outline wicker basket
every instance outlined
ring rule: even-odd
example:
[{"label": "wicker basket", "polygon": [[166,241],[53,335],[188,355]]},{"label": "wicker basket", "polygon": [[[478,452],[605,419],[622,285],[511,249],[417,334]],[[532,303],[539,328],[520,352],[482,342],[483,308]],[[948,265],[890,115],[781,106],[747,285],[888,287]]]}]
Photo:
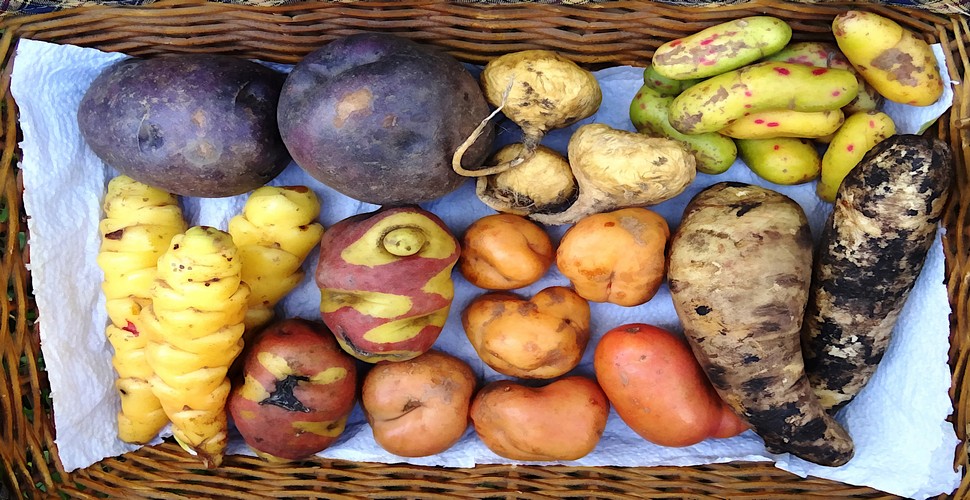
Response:
[{"label": "wicker basket", "polygon": [[[0,49],[4,70],[1,77],[3,154],[0,169],[2,214],[0,277],[8,283],[8,301],[0,302],[6,318],[0,338],[0,438],[1,478],[13,496],[28,498],[58,493],[61,497],[236,498],[399,498],[403,497],[574,498],[666,497],[681,498],[782,498],[827,497],[892,498],[880,491],[812,478],[803,479],[764,463],[733,463],[701,466],[632,468],[551,466],[541,467],[480,466],[469,470],[347,462],[319,459],[281,465],[233,455],[217,470],[203,471],[174,444],[168,442],[104,461],[67,474],[58,459],[45,374],[39,362],[39,339],[32,320],[35,316],[23,232],[27,230],[16,165],[19,138],[16,105],[8,91],[13,47],[19,37],[146,55],[168,52],[219,52],[290,64],[338,36],[364,31],[385,31],[443,47],[463,61],[481,63],[499,54],[530,48],[552,48],[590,68],[612,65],[642,65],[661,43],[731,18],[766,13],[791,21],[797,40],[831,40],[830,23],[835,14],[853,7],[852,2],[796,3],[758,0],[730,5],[685,7],[649,2],[618,1],[577,5],[450,3],[415,0],[399,2],[301,3],[278,7],[248,7],[195,0],[166,0],[149,6],[125,8],[83,7],[54,13],[4,19]],[[970,86],[957,84],[953,107],[930,132],[953,145],[958,185],[943,222],[948,229],[944,244],[951,314],[952,422],[962,445],[955,453],[955,464],[968,468],[967,432],[970,415],[970,307],[970,235],[968,231],[970,188]],[[944,48],[953,81],[966,82],[970,68],[970,25],[966,16],[868,4],[864,7],[893,19]],[[970,494],[970,479],[965,475],[956,499]]]}]

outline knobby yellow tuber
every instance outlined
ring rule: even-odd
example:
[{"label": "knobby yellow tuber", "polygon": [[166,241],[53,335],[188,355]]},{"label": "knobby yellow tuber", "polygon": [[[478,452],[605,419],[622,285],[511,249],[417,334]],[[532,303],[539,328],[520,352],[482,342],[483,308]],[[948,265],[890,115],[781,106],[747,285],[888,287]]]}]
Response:
[{"label": "knobby yellow tuber", "polygon": [[158,273],[152,289],[152,304],[142,312],[149,336],[146,352],[148,361],[155,373],[150,385],[173,425],[174,437],[184,449],[200,457],[206,467],[215,467],[221,463],[227,440],[227,417],[225,407],[230,388],[227,370],[243,348],[244,318],[251,289],[241,278],[242,263],[230,234],[211,227],[196,226],[174,237],[169,248],[158,261]]},{"label": "knobby yellow tuber", "polygon": [[308,254],[317,246],[324,231],[322,224],[314,222],[320,212],[320,203],[313,191],[304,186],[264,186],[253,191],[249,197],[241,213],[228,222],[228,231],[237,247],[242,263],[242,279],[251,289],[245,321],[247,339],[254,332],[271,321],[274,316],[274,306],[301,282],[305,275],[301,267]]},{"label": "knobby yellow tuber", "polygon": [[112,362],[118,376],[115,385],[120,397],[121,407],[117,417],[118,436],[123,441],[142,444],[151,440],[169,422],[160,403],[151,390],[149,382],[152,372],[145,359],[146,338],[138,318],[140,311],[150,303],[150,290],[155,277],[158,258],[164,253],[173,237],[184,231],[186,226],[176,196],[123,175],[114,178],[109,182],[103,205],[104,216],[99,225],[101,244],[97,262],[103,273],[102,289],[105,295],[107,312],[110,322],[106,329],[106,335],[114,350]]}]

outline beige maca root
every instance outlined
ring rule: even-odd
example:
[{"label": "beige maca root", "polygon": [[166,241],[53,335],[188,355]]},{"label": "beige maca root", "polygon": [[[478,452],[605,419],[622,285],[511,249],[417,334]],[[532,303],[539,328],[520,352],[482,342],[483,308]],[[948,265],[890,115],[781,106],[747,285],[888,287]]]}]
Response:
[{"label": "beige maca root", "polygon": [[623,130],[614,129],[604,124],[589,124],[579,128],[570,139],[568,147],[569,163],[579,187],[579,195],[575,202],[563,212],[544,214],[532,214],[528,217],[542,224],[557,225],[574,223],[588,215],[626,207],[654,205],[672,198],[685,190],[696,178],[696,165],[694,157],[680,141],[664,138],[654,138]]},{"label": "beige maca root", "polygon": [[[535,154],[518,165],[498,174],[477,178],[476,194],[488,206],[500,212],[524,215],[540,212],[558,212],[573,202],[577,191],[577,186],[568,162],[561,154],[547,147],[540,145],[535,149]],[[499,150],[492,158],[494,163],[504,163],[521,155],[524,147],[521,143],[513,143]]]},{"label": "beige maca root", "polygon": [[[458,148],[453,159],[453,168],[459,175],[474,177],[497,174],[516,166],[534,155],[543,137],[551,130],[566,127],[592,115],[598,110],[602,101],[602,91],[594,75],[560,54],[546,50],[526,50],[501,56],[489,62],[482,71],[480,78],[485,97],[497,109],[483,121],[482,125]],[[485,124],[499,111],[521,128],[523,133],[522,143],[523,149],[516,157],[495,165],[477,170],[468,170],[462,167],[461,159],[465,150],[478,138]]]}]

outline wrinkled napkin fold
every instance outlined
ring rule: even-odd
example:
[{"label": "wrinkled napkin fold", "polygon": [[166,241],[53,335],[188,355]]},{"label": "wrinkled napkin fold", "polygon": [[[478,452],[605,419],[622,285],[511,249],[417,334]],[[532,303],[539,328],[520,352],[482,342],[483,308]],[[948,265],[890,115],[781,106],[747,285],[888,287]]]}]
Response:
[{"label": "wrinkled napkin fold", "polygon": [[[98,225],[106,182],[115,174],[86,147],[75,122],[80,98],[99,71],[124,55],[23,39],[18,46],[10,86],[19,107],[23,138],[24,203],[29,217],[30,266],[38,308],[42,348],[51,386],[59,456],[67,472],[136,449],[116,439],[115,423],[117,408],[110,347],[104,336],[106,317],[96,258],[99,246]],[[821,467],[790,456],[769,454],[753,431],[730,439],[710,440],[683,449],[654,446],[635,435],[612,411],[603,438],[595,451],[572,465],[609,466],[691,465],[735,461],[773,461],[778,467],[802,476],[815,476],[917,498],[952,492],[962,477],[952,466],[953,451],[959,442],[946,418],[953,410],[948,395],[950,376],[947,361],[950,310],[945,285],[942,246],[938,239],[895,330],[894,339],[871,384],[838,416],[857,444],[856,457],[842,468]],[[491,453],[469,429],[462,441],[444,453],[428,458],[407,459],[385,453],[375,442],[358,406],[340,440],[320,456],[356,461],[464,467],[493,463],[515,463]],[[570,133],[584,123],[597,122],[632,131],[627,109],[642,80],[642,68],[618,67],[596,72],[604,93],[603,106],[596,115],[570,128],[552,132],[543,143],[563,153]],[[605,330],[625,323],[644,322],[681,332],[668,290],[664,287],[648,304],[631,308],[591,303],[593,337],[576,374],[592,375],[592,347]],[[471,365],[483,382],[503,378],[481,362],[464,335],[459,313],[480,291],[455,272],[456,295],[449,319],[435,347],[461,357]],[[348,216],[378,208],[341,196],[291,165],[271,184],[311,186],[324,204],[320,220],[326,227]],[[423,207],[439,214],[457,235],[479,217],[493,213],[474,196],[474,181],[468,181],[457,191]],[[727,173],[717,176],[702,175],[680,196],[652,208],[676,228],[687,201],[704,187],[726,179],[766,185],[739,161]],[[221,199],[183,199],[189,223],[226,228],[227,220],[240,211],[246,195]],[[281,303],[282,316],[319,317],[319,293],[312,280],[316,251],[306,261],[307,279]],[[937,104],[924,108],[893,106],[887,111],[896,119],[900,133],[916,132],[951,106],[953,92],[949,90]],[[799,186],[770,186],[803,205],[816,237],[831,207],[816,198],[813,183]],[[544,279],[519,291],[528,296],[550,285],[569,284],[554,267]],[[499,144],[517,140],[516,127],[505,123]],[[229,452],[251,453],[237,438]],[[558,226],[549,232],[557,242],[564,229]],[[943,53],[935,47],[942,65]]]}]

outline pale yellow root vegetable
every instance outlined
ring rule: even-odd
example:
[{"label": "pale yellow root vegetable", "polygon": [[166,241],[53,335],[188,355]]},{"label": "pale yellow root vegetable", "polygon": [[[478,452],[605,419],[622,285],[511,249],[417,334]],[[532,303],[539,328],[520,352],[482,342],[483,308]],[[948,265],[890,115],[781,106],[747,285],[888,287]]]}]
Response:
[{"label": "pale yellow root vegetable", "polygon": [[818,196],[825,201],[834,203],[838,189],[848,172],[861,162],[864,155],[878,143],[895,134],[895,125],[891,117],[884,112],[875,111],[871,112],[859,112],[849,116],[844,123],[835,133],[822,157],[820,178],[816,188]]},{"label": "pale yellow root vegetable", "polygon": [[242,262],[230,234],[211,227],[196,226],[173,238],[171,245],[158,261],[158,274],[152,290],[152,305],[143,310],[143,318],[150,338],[146,351],[147,359],[154,372],[152,389],[172,423],[174,437],[184,449],[200,458],[205,466],[211,468],[221,464],[227,441],[227,416],[225,406],[231,388],[226,372],[243,347],[244,320],[250,289],[241,279]]},{"label": "pale yellow root vegetable", "polygon": [[543,224],[556,225],[573,223],[588,215],[626,207],[654,205],[680,194],[697,177],[695,158],[683,143],[673,139],[648,137],[642,134],[612,128],[604,124],[595,123],[582,126],[571,136],[568,146],[568,159],[579,187],[579,193],[575,202],[564,211],[550,214],[531,214],[529,218]]},{"label": "pale yellow root vegetable", "polygon": [[[483,203],[500,212],[526,216],[533,213],[547,213],[561,211],[570,205],[575,199],[577,191],[576,181],[565,157],[550,148],[538,145],[533,156],[518,165],[498,174],[477,178],[476,193]],[[494,163],[504,163],[513,159],[521,154],[524,147],[521,143],[514,143],[504,147],[495,153],[492,159]]]},{"label": "pale yellow root vegetable", "polygon": [[176,196],[122,175],[114,178],[109,182],[103,204],[104,216],[99,225],[101,244],[97,262],[104,275],[102,287],[106,300],[106,308],[110,323],[106,328],[106,335],[114,350],[112,362],[118,377],[114,383],[120,397],[121,409],[117,416],[118,437],[125,442],[143,444],[152,440],[169,421],[159,401],[151,391],[150,380],[153,372],[145,359],[146,335],[138,317],[142,309],[150,304],[151,287],[155,277],[158,258],[164,253],[173,237],[184,231],[186,226]]},{"label": "pale yellow root vegetable", "polygon": [[[602,91],[594,75],[560,54],[547,50],[525,50],[504,55],[492,60],[484,67],[480,77],[482,88],[489,103],[497,108],[456,151],[453,158],[453,169],[461,175],[475,177],[499,173],[519,164],[532,156],[545,134],[551,130],[566,127],[592,115],[598,110],[602,100]],[[499,111],[521,128],[523,149],[515,158],[496,165],[476,170],[465,170],[461,164],[461,159],[465,151],[478,137],[490,119]]]},{"label": "pale yellow root vegetable", "polygon": [[242,263],[242,279],[251,288],[245,322],[248,337],[275,317],[274,306],[300,283],[306,274],[301,268],[308,254],[318,245],[324,231],[323,226],[315,221],[320,212],[320,203],[314,192],[305,186],[264,186],[252,191],[241,213],[228,222],[228,231],[237,247]]}]

